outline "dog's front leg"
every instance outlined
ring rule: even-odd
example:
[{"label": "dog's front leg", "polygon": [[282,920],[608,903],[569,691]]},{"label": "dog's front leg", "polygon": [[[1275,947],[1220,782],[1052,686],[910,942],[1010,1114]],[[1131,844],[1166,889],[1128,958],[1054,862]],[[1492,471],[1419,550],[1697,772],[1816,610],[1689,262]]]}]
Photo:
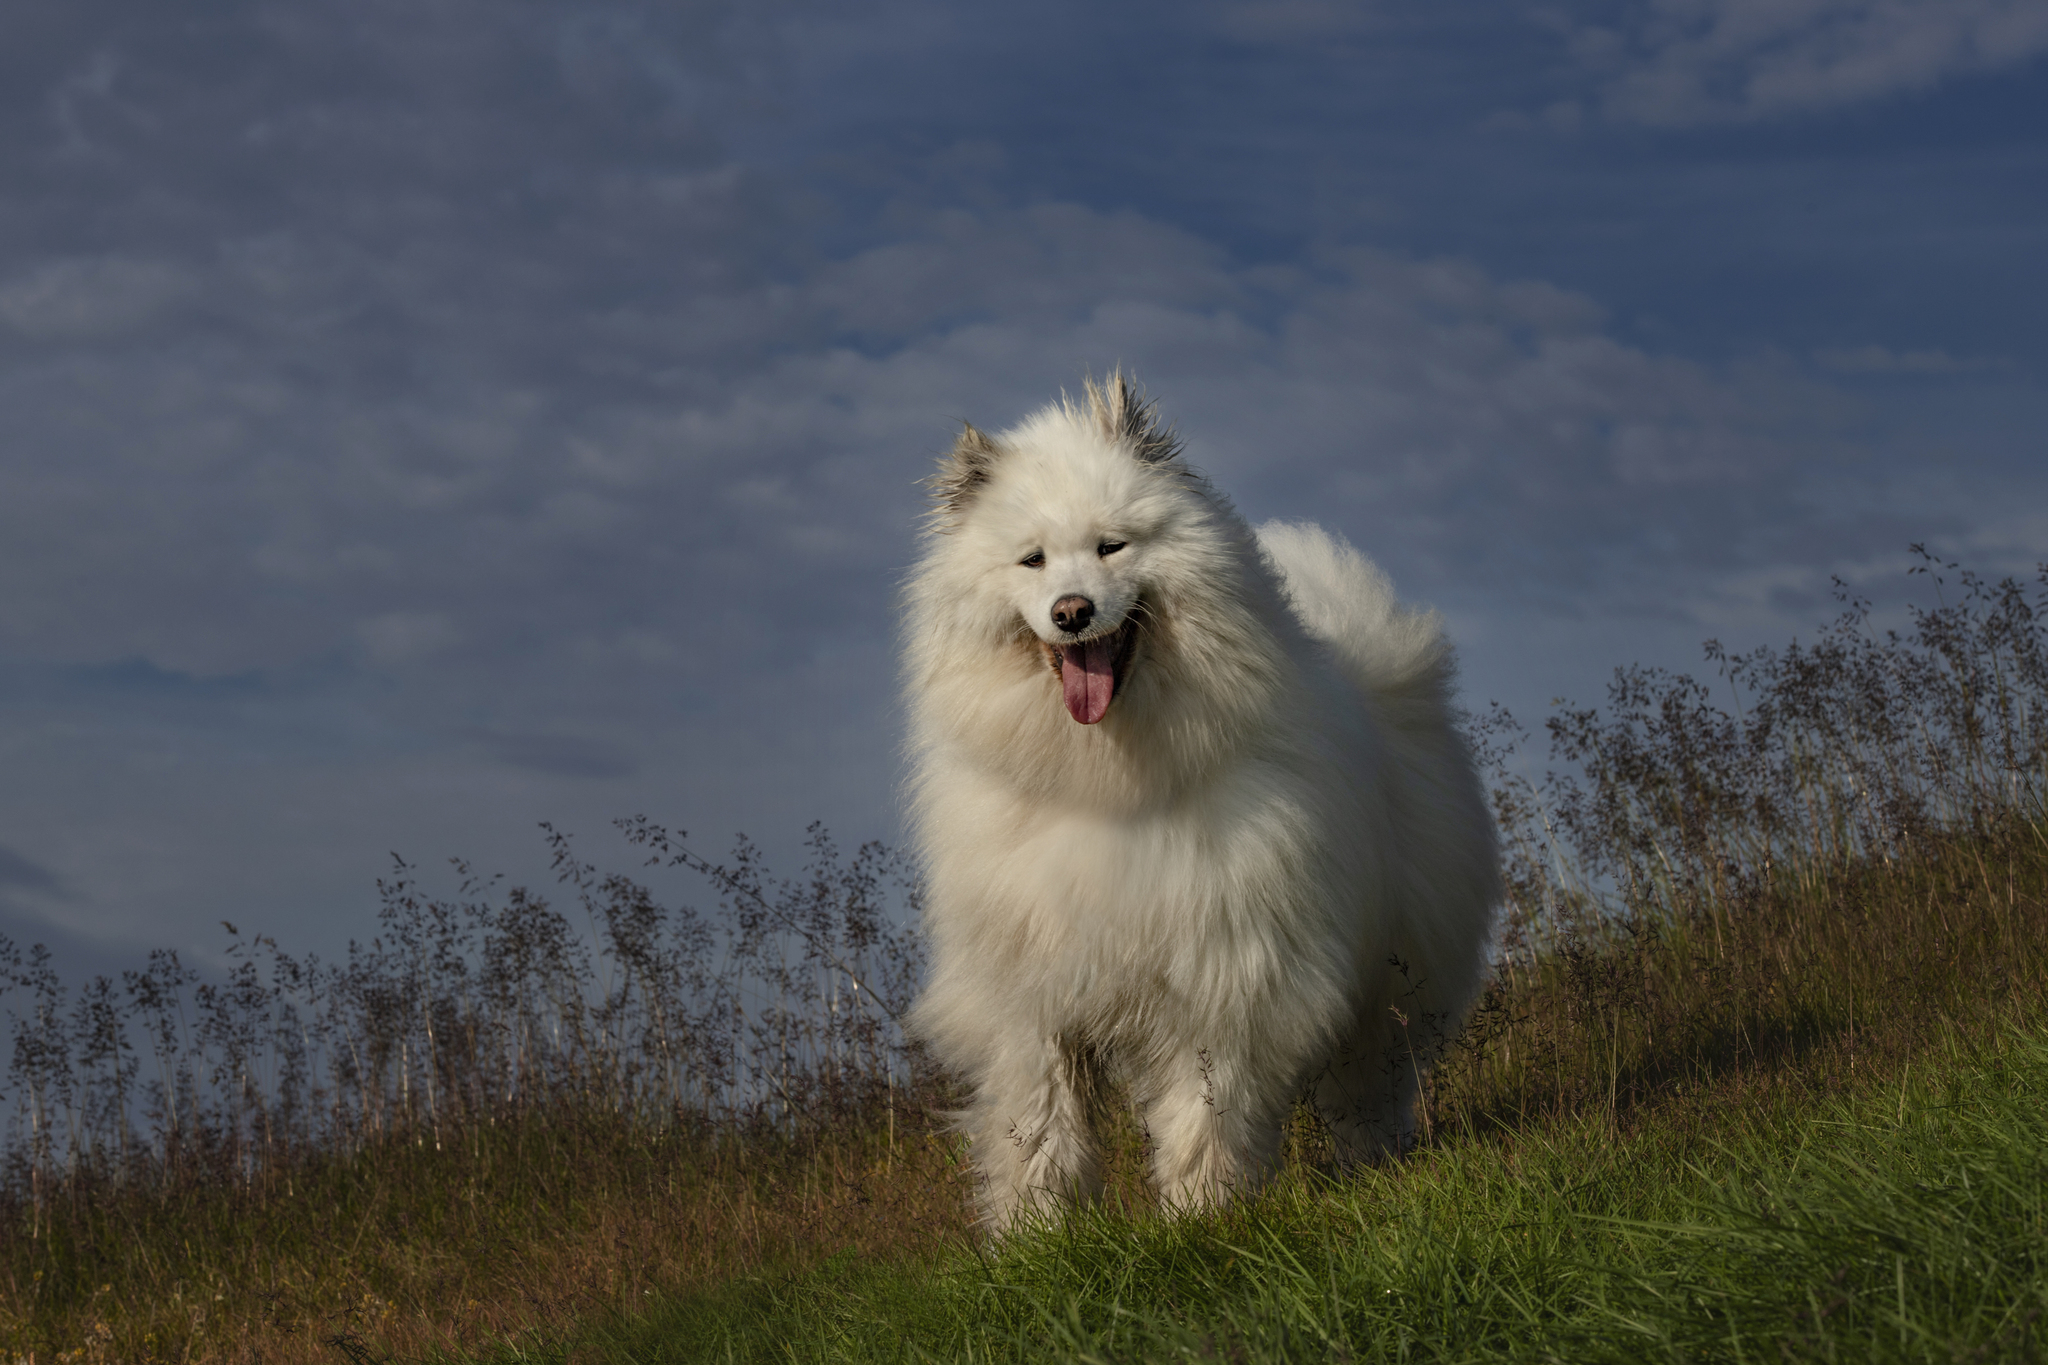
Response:
[{"label": "dog's front leg", "polygon": [[966,1116],[972,1161],[981,1180],[980,1221],[997,1231],[1007,1229],[1026,1211],[1047,1212],[1062,1204],[1098,1198],[1103,1185],[1101,1158],[1089,1126],[1094,1068],[1085,1050],[1066,1038],[1021,1041],[978,1079],[977,1094]]},{"label": "dog's front leg", "polygon": [[1177,1050],[1162,1061],[1148,1080],[1144,1107],[1148,1134],[1154,1149],[1153,1174],[1160,1196],[1170,1207],[1195,1209],[1220,1206],[1255,1189],[1273,1170],[1279,1154],[1281,1109],[1263,1075],[1247,1065],[1243,1048],[1201,1046]]}]

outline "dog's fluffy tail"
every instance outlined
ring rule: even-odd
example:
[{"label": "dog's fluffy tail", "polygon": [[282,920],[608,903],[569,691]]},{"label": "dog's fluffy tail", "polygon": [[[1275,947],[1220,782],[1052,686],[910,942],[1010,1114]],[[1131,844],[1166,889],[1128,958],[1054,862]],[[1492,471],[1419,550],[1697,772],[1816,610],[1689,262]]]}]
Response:
[{"label": "dog's fluffy tail", "polygon": [[1309,635],[1327,644],[1356,684],[1371,698],[1387,722],[1403,730],[1440,726],[1446,717],[1454,668],[1453,657],[1437,612],[1405,609],[1396,600],[1388,577],[1349,544],[1313,524],[1272,521],[1257,528],[1260,547],[1278,570],[1290,602]]},{"label": "dog's fluffy tail", "polygon": [[[1414,1033],[1403,1024],[1403,1046],[1431,1054],[1460,1027],[1483,977],[1483,947],[1499,887],[1492,820],[1452,705],[1453,657],[1438,615],[1400,607],[1386,576],[1349,545],[1312,525],[1268,523],[1257,533],[1307,634],[1327,646],[1382,721],[1386,742],[1381,769],[1393,825],[1390,892],[1401,919],[1394,943],[1405,981],[1384,983],[1403,1000],[1402,1010],[1426,1026]],[[1386,1030],[1386,1015],[1376,1012],[1360,1028]]]}]

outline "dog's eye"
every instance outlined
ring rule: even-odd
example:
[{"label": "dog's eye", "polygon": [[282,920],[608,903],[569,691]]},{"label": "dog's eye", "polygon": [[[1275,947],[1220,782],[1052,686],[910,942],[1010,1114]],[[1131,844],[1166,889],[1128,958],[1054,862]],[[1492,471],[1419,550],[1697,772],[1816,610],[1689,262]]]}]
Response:
[{"label": "dog's eye", "polygon": [[1127,542],[1119,541],[1105,541],[1098,545],[1098,556],[1106,557],[1126,548]]},{"label": "dog's eye", "polygon": [[1043,568],[1046,562],[1046,557],[1042,551],[1034,551],[1019,562],[1022,566],[1033,569]]}]

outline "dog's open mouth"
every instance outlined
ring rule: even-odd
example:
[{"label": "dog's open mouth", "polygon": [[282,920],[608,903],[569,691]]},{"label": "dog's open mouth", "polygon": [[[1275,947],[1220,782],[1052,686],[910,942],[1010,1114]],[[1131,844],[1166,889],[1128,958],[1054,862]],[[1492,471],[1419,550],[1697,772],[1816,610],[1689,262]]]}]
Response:
[{"label": "dog's open mouth", "polygon": [[1079,723],[1092,725],[1102,720],[1127,670],[1136,634],[1135,622],[1129,618],[1115,631],[1075,644],[1050,646],[1054,664],[1060,676],[1064,703],[1071,716]]}]

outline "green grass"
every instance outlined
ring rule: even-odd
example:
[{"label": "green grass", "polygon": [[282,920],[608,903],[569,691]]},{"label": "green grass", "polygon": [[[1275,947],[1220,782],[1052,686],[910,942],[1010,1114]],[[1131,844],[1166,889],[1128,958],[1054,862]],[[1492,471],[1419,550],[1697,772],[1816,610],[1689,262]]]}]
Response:
[{"label": "green grass", "polygon": [[982,1254],[957,1244],[934,1259],[879,1265],[845,1255],[801,1275],[757,1275],[595,1327],[547,1350],[508,1349],[498,1361],[684,1361],[1151,1360],[1690,1361],[1694,1360],[2038,1360],[2048,1282],[2048,1036],[2009,1030],[1971,1048],[1951,1032],[1893,1081],[1868,1080],[1853,1093],[1703,1094],[1618,1134],[1602,1119],[1557,1120],[1517,1130],[1450,1137],[1404,1162],[1338,1182],[1296,1174],[1244,1209],[1203,1220],[1080,1214]]}]

